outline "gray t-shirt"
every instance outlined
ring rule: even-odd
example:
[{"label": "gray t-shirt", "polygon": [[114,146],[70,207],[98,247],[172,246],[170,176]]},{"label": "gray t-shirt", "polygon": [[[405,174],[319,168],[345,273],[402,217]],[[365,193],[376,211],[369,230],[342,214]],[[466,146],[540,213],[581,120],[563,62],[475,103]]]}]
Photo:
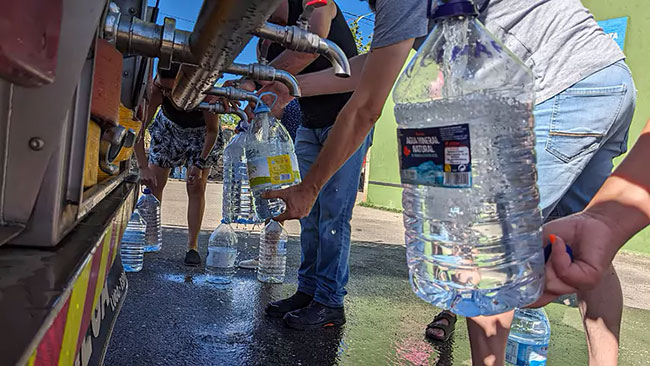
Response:
[{"label": "gray t-shirt", "polygon": [[[580,0],[491,0],[480,18],[488,30],[498,38],[532,70],[535,78],[536,102],[540,103],[556,95],[584,78],[625,57],[615,42],[600,28],[590,12],[581,4]],[[429,21],[426,17],[427,0],[377,0],[375,30],[371,47],[376,48],[396,43],[406,39],[422,37],[426,34]],[[477,0],[477,4],[480,8],[487,0]]]}]

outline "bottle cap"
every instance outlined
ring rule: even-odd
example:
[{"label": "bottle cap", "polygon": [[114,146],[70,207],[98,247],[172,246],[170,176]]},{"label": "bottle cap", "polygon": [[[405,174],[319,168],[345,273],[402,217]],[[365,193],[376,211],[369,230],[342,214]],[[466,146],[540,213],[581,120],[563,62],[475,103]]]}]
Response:
[{"label": "bottle cap", "polygon": [[427,14],[429,18],[433,19],[458,16],[463,15],[470,15],[477,16],[478,12],[475,5],[472,0],[430,0],[428,4]]},{"label": "bottle cap", "polygon": [[271,109],[265,104],[260,100],[256,105],[256,106],[253,112],[255,113],[253,114],[267,113],[271,111]]},{"label": "bottle cap", "polygon": [[145,188],[143,191],[144,194],[150,194],[152,193],[150,189],[149,188]]}]

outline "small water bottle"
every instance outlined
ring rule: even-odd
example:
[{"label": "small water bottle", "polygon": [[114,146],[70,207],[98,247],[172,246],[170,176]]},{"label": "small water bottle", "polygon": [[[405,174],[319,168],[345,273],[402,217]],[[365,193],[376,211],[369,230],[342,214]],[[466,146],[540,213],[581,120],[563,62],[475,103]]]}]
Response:
[{"label": "small water bottle", "polygon": [[545,366],[546,364],[548,347],[551,333],[550,324],[546,313],[542,307],[538,309],[516,309],[509,336],[506,351],[506,364],[513,366]]},{"label": "small water bottle", "polygon": [[136,206],[146,223],[146,241],[145,252],[157,252],[161,250],[162,242],[162,237],[160,211],[160,201],[154,196],[149,188],[145,188],[136,205]]},{"label": "small water bottle", "polygon": [[209,239],[208,246],[208,254],[206,260],[206,270],[211,273],[209,282],[219,284],[227,284],[232,282],[232,278],[236,272],[236,268],[235,264],[237,256],[237,250],[235,246],[237,242],[237,235],[231,225],[222,221],[222,223],[214,230]]},{"label": "small water bottle", "polygon": [[254,224],[259,222],[253,210],[253,197],[250,189],[247,170],[247,162],[244,148],[246,139],[245,132],[249,127],[247,122],[241,122],[239,128],[244,131],[234,136],[226,146],[223,155],[223,191],[222,216],[225,222],[233,224]]},{"label": "small water bottle", "polygon": [[435,0],[428,16],[437,24],[396,83],[393,94],[398,131],[400,170],[403,189],[404,224],[410,280],[414,292],[425,301],[463,316],[493,315],[532,303],[540,296],[544,281],[544,265],[541,230],[542,218],[538,207],[539,195],[536,183],[534,120],[534,79],[530,70],[479,22],[474,4],[469,0]]},{"label": "small water bottle", "polygon": [[143,219],[138,210],[136,209],[132,214],[123,235],[121,242],[120,251],[121,259],[125,272],[138,272],[143,269],[143,264],[145,243],[146,223]]},{"label": "small water bottle", "polygon": [[257,275],[259,281],[267,283],[282,283],[285,277],[286,267],[287,248],[288,234],[281,224],[275,220],[271,220],[260,233],[259,256],[259,265]]}]

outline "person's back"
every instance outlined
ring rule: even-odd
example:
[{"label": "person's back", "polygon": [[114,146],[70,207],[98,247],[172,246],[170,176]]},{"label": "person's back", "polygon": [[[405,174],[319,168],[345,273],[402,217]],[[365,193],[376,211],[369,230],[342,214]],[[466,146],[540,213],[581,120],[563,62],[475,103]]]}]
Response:
[{"label": "person's back", "polygon": [[[541,102],[557,94],[591,74],[625,58],[618,46],[598,25],[593,16],[582,4],[579,0],[535,0],[531,1],[511,0],[489,0],[488,6],[480,16],[489,31],[494,34],[533,71],[536,82],[536,102]],[[486,1],[477,1],[478,6],[484,6]]]}]

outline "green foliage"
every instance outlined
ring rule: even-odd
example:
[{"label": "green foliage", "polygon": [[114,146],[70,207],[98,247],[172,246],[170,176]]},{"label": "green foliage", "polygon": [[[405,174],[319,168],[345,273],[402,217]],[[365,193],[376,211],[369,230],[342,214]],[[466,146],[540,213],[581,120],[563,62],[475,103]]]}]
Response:
[{"label": "green foliage", "polygon": [[369,52],[372,36],[372,34],[364,37],[361,31],[359,26],[359,22],[367,15],[362,15],[351,21],[349,25],[351,31],[354,37],[358,53],[363,54]]},{"label": "green foliage", "polygon": [[222,128],[226,128],[233,129],[236,127],[240,120],[241,119],[237,116],[232,114],[220,114],[219,117],[221,124]]}]

